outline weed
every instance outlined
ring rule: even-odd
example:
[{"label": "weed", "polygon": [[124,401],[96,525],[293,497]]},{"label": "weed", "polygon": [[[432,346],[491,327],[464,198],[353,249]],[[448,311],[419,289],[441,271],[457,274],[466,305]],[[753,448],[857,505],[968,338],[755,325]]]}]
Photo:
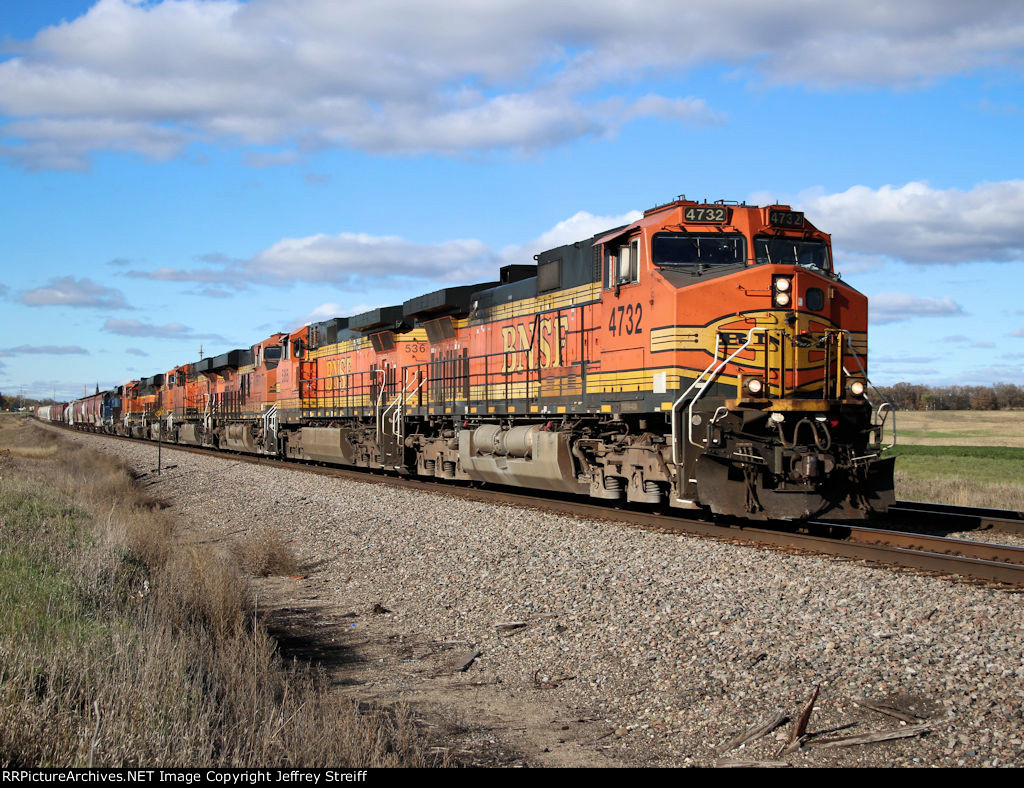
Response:
[{"label": "weed", "polygon": [[[285,665],[254,611],[238,559],[223,549],[184,544],[175,537],[173,521],[138,493],[127,470],[114,460],[57,438],[23,419],[0,419],[0,445],[6,450],[0,482],[0,766],[8,768],[39,766],[228,766],[429,765],[424,748],[409,714],[340,702],[317,670],[298,664]],[[294,557],[279,535],[269,532],[252,540],[249,571],[289,571]]]}]

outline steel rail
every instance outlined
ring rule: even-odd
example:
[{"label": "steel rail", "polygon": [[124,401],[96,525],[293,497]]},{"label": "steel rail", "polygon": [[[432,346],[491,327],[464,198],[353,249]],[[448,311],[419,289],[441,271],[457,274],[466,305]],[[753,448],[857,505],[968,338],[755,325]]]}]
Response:
[{"label": "steel rail", "polygon": [[1024,534],[1024,512],[986,508],[959,506],[926,502],[898,501],[889,508],[889,519],[896,518],[919,525],[949,527],[959,530],[990,530],[1016,534]]}]

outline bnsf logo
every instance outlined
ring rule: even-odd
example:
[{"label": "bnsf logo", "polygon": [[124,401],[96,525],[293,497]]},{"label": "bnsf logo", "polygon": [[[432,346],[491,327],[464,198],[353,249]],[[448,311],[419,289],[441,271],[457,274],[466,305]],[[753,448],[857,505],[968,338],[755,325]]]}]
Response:
[{"label": "bnsf logo", "polygon": [[543,369],[562,366],[564,362],[566,337],[568,331],[569,317],[561,317],[556,320],[549,318],[539,320],[539,329],[537,320],[502,327],[503,359],[502,373],[517,372],[539,368]]},{"label": "bnsf logo", "polygon": [[323,363],[323,375],[325,379],[320,381],[320,389],[325,392],[342,391],[348,387],[348,376],[351,372],[352,366],[351,357],[325,359]]}]

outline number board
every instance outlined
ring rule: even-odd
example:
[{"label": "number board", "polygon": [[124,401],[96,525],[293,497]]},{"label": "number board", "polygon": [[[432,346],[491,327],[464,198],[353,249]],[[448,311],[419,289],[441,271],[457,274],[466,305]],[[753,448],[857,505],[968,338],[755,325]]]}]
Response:
[{"label": "number board", "polygon": [[776,210],[771,210],[769,213],[769,224],[777,226],[802,228],[804,224],[804,212]]},{"label": "number board", "polygon": [[702,223],[726,223],[729,218],[729,209],[722,206],[705,206],[688,206],[684,211],[683,217],[685,222]]}]

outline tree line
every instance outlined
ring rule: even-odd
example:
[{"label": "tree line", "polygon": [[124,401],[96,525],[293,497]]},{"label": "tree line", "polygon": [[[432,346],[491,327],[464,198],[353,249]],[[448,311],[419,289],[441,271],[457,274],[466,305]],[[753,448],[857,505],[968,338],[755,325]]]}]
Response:
[{"label": "tree line", "polygon": [[1024,408],[1024,387],[1013,384],[997,383],[991,386],[932,386],[902,382],[890,386],[877,386],[883,396],[901,410],[999,410]]},{"label": "tree line", "polygon": [[55,400],[51,398],[47,398],[39,400],[28,397],[21,396],[17,394],[11,395],[0,393],[0,411],[15,410],[22,408],[33,408],[37,406],[55,404]]}]

